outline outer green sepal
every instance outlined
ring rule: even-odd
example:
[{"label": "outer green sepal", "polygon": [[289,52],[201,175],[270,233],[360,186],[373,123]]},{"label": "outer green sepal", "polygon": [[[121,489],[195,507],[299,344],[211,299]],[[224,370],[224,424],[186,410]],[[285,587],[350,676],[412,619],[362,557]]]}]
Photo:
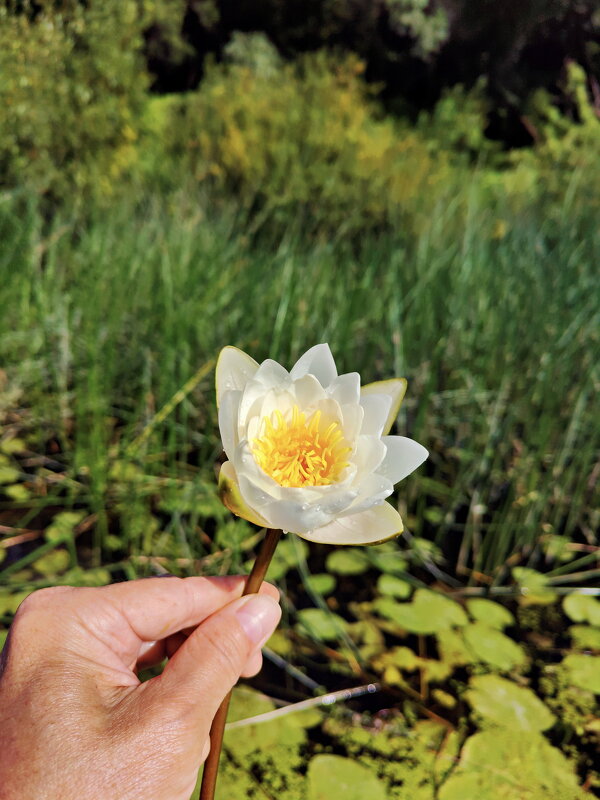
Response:
[{"label": "outer green sepal", "polygon": [[215,376],[217,407],[219,407],[223,393],[227,391],[243,389],[246,384],[258,369],[259,365],[254,359],[240,349],[233,346],[226,346],[220,351],[215,370]]},{"label": "outer green sepal", "polygon": [[218,492],[221,502],[235,515],[261,527],[269,527],[267,521],[245,503],[236,480],[235,471],[231,462],[227,461],[221,467],[218,480]]},{"label": "outer green sepal", "polygon": [[388,434],[399,412],[407,387],[407,380],[403,378],[397,378],[370,383],[361,387],[361,396],[376,395],[386,395],[391,397],[392,403],[383,430],[383,436]]}]

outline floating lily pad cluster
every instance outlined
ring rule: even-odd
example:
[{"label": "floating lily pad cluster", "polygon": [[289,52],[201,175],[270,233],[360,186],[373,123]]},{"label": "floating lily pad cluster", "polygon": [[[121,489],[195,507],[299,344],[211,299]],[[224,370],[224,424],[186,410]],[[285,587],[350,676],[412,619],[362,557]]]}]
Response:
[{"label": "floating lily pad cluster", "polygon": [[[548,603],[548,584],[527,572],[518,575],[532,587],[508,605],[483,597],[461,598],[415,584],[399,546],[389,543],[374,549],[343,548],[327,554],[325,567],[340,587],[370,585],[371,600],[349,601],[346,614],[339,613],[331,579],[324,587],[322,607],[301,609],[295,614],[297,633],[350,656],[346,641],[350,637],[366,671],[379,677],[385,687],[398,687],[406,737],[415,737],[424,706],[452,723],[432,746],[432,757],[402,776],[391,774],[373,742],[386,742],[390,755],[397,752],[384,734],[350,729],[341,721],[326,720],[325,727],[339,742],[345,742],[347,756],[371,770],[371,774],[384,784],[388,798],[446,800],[469,797],[493,800],[577,800],[584,797],[581,781],[600,786],[600,775],[595,771],[593,754],[600,744],[600,599],[576,594]],[[332,775],[343,763],[319,761],[309,771],[313,793],[327,762]],[[560,750],[559,741],[579,736],[579,765],[576,747]],[[329,791],[327,779],[323,778],[323,792]],[[552,645],[559,640],[563,651]],[[418,694],[422,702],[412,702]]]},{"label": "floating lily pad cluster", "polygon": [[[465,697],[480,728],[470,736],[432,720],[421,720],[409,726],[400,716],[375,730],[358,721],[351,721],[342,711],[293,713],[271,721],[252,724],[226,736],[222,789],[231,800],[259,800],[265,794],[288,800],[325,800],[340,794],[349,800],[461,800],[476,798],[483,800],[584,800],[588,796],[581,788],[572,762],[543,735],[557,720],[533,691],[495,674],[474,676]],[[234,698],[234,718],[242,718],[273,709],[272,702],[250,689],[237,689]]]},{"label": "floating lily pad cluster", "polygon": [[[549,578],[526,568],[515,568],[512,575],[522,594],[507,606],[484,597],[458,598],[415,580],[416,552],[423,560],[437,556],[426,544],[407,551],[393,541],[373,548],[325,549],[315,555],[301,539],[288,537],[280,543],[268,574],[289,598],[289,628],[278,631],[270,645],[288,661],[309,672],[311,660],[323,656],[334,688],[340,672],[346,682],[358,680],[348,667],[351,658],[390,692],[391,720],[376,729],[334,711],[290,714],[277,722],[249,726],[229,740],[222,778],[225,797],[264,799],[264,790],[282,800],[316,800],[331,795],[331,779],[352,778],[346,795],[395,800],[462,800],[470,796],[488,800],[577,800],[584,797],[581,786],[600,787],[600,776],[594,763],[600,743],[600,599],[575,593],[560,601]],[[112,579],[107,568],[83,569],[73,559],[72,548],[87,517],[79,510],[55,512],[25,562],[6,561],[1,566],[0,617],[5,629],[20,602],[33,587],[55,583],[99,585]],[[217,555],[206,563],[207,570],[243,570],[257,534],[241,520],[230,524],[219,503],[200,486],[183,495],[181,489],[166,483],[160,487],[160,508],[176,507],[192,515],[220,520],[214,535]],[[137,513],[134,496],[156,495],[157,480],[134,469],[124,470],[116,463],[114,477],[121,487],[115,496],[129,514]],[[261,696],[241,695],[236,714],[244,717],[274,708],[272,702]],[[140,532],[154,542],[163,535],[159,527],[140,516]],[[449,722],[449,728],[423,718],[427,709]],[[6,452],[3,466],[11,469],[16,460]],[[14,480],[14,474],[5,471],[0,478]]]}]

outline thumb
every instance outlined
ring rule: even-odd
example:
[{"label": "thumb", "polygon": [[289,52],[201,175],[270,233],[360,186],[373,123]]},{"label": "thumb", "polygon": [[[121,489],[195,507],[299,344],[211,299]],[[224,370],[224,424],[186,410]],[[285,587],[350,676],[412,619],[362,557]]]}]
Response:
[{"label": "thumb", "polygon": [[236,600],[208,618],[192,633],[167,664],[161,676],[150,682],[153,690],[159,692],[158,703],[169,715],[174,713],[178,718],[187,716],[198,734],[205,726],[207,735],[214,716],[220,704],[238,680],[250,655],[264,644],[276,627],[281,617],[281,608],[275,599],[265,594],[254,594]]}]

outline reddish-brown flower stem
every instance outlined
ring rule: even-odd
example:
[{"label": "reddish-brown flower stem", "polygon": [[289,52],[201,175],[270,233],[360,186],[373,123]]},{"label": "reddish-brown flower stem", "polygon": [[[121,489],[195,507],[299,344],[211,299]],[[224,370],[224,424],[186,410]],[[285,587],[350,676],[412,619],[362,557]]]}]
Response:
[{"label": "reddish-brown flower stem", "polygon": [[[215,716],[210,731],[210,752],[204,764],[199,800],[214,800],[214,797],[223,737],[231,695],[231,691],[224,699]],[[243,596],[258,592],[263,581],[281,535],[283,531],[276,529],[268,529],[243,591]]]}]

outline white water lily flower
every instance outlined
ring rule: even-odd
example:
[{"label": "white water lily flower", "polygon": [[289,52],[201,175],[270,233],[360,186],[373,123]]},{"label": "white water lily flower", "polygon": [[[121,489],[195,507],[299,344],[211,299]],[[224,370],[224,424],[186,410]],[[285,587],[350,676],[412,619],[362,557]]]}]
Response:
[{"label": "white water lily flower", "polygon": [[216,387],[221,437],[228,460],[220,467],[219,488],[221,499],[232,512],[258,525],[295,533],[308,540],[335,545],[356,545],[381,542],[403,532],[401,516],[385,499],[393,492],[393,487],[426,460],[428,453],[424,447],[409,438],[387,435],[397,415],[407,385],[404,379],[385,380],[361,387],[359,373],[338,374],[328,344],[312,346],[289,371],[269,358],[260,364],[235,346],[222,349],[216,368]]}]

